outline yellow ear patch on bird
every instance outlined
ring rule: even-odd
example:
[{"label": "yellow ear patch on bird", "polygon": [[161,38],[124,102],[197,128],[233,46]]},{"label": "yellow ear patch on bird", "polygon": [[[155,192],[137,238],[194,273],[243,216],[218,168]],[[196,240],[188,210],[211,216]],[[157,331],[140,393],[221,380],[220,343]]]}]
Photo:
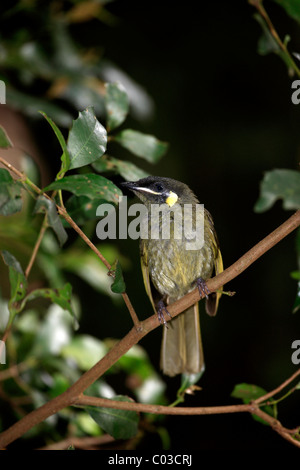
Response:
[{"label": "yellow ear patch on bird", "polygon": [[178,199],[178,195],[175,193],[171,191],[170,192],[166,200],[166,205],[167,203],[169,207],[171,207],[176,203]]}]

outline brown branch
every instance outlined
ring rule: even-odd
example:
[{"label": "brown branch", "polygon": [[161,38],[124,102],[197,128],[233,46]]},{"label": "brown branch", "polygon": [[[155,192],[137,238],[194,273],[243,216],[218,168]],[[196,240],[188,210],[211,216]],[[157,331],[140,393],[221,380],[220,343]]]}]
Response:
[{"label": "brown branch", "polygon": [[[0,436],[0,448],[4,447],[18,438],[34,426],[64,408],[75,403],[85,390],[106,371],[135,344],[139,342],[145,335],[160,325],[156,314],[139,323],[139,328],[133,327],[125,337],[121,340],[97,363],[92,368],[86,372],[66,391],[53,399],[39,408],[33,411],[5,431]],[[300,211],[298,211],[269,235],[257,244],[237,261],[222,273],[207,282],[208,287],[212,292],[217,290],[225,284],[236,277],[267,251],[271,248],[300,225]],[[195,290],[171,305],[167,308],[173,317],[177,315],[195,302],[199,300],[199,293],[197,288]],[[257,403],[253,403],[253,413],[256,411]]]},{"label": "brown branch", "polygon": [[[277,420],[260,409],[256,401],[248,404],[218,406],[206,407],[171,407],[159,405],[146,404],[130,402],[120,402],[120,401],[83,395],[78,398],[74,404],[80,406],[92,406],[109,408],[156,414],[169,415],[207,415],[224,414],[246,412],[259,417],[269,424],[272,428],[274,430],[284,438],[296,446],[300,448],[300,441],[295,439],[292,435],[297,433],[298,429],[291,430],[286,428]],[[275,393],[282,386],[280,386],[269,394]],[[293,380],[293,375],[288,381]],[[296,373],[300,374],[300,369]]]}]

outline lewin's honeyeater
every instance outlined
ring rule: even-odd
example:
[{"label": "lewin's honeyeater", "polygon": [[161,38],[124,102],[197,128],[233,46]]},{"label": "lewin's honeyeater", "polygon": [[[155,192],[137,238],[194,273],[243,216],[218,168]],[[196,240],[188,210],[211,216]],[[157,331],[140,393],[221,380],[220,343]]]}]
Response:
[{"label": "lewin's honeyeater", "polygon": [[[185,184],[170,178],[149,176],[138,181],[121,184],[135,193],[148,209],[146,222],[149,226],[154,223],[149,214],[152,204],[164,204],[170,212],[170,237],[165,239],[148,237],[140,240],[140,251],[143,276],[146,290],[154,309],[158,313],[161,322],[165,321],[164,315],[168,314],[167,306],[182,297],[198,285],[200,291],[206,294],[206,310],[209,315],[215,315],[218,307],[218,303],[221,292],[210,294],[204,281],[212,277],[213,271],[217,274],[223,271],[223,265],[217,237],[210,213],[205,208],[203,213],[204,221],[204,242],[200,248],[191,250],[187,248],[189,241],[184,234],[179,238],[174,236],[177,221],[176,210],[183,212],[184,204],[190,204],[193,209],[200,203],[190,188]],[[188,374],[195,374],[204,370],[204,362],[200,328],[198,302],[171,320],[163,330],[163,336],[161,354],[161,369],[167,375],[172,376],[183,373]],[[164,216],[158,220],[158,231],[160,236],[164,222]],[[191,223],[195,223],[196,212],[192,210],[187,217],[192,217]],[[188,221],[184,218],[179,223],[183,224]]]}]

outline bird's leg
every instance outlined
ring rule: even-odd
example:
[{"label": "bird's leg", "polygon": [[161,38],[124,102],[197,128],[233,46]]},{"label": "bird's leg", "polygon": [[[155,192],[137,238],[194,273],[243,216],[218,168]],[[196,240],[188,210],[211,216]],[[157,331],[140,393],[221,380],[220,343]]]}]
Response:
[{"label": "bird's leg", "polygon": [[167,323],[164,315],[164,311],[171,319],[172,317],[172,316],[167,309],[163,298],[156,304],[156,308],[158,317],[160,324],[164,324],[167,328]]},{"label": "bird's leg", "polygon": [[210,293],[211,293],[207,286],[205,280],[201,277],[197,279],[196,282],[200,296],[203,297],[204,295],[207,299]]}]

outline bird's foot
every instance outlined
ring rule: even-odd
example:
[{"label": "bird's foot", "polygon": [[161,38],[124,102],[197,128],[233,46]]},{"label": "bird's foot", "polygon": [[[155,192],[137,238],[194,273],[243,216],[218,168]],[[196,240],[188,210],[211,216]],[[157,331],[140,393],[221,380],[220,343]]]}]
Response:
[{"label": "bird's foot", "polygon": [[203,297],[204,295],[207,299],[210,293],[211,293],[207,286],[205,280],[201,277],[197,279],[196,282],[200,296]]},{"label": "bird's foot", "polygon": [[158,317],[160,324],[164,324],[167,328],[167,323],[164,315],[164,311],[171,319],[172,317],[172,316],[167,309],[165,304],[163,300],[161,300],[157,303],[156,308]]}]

